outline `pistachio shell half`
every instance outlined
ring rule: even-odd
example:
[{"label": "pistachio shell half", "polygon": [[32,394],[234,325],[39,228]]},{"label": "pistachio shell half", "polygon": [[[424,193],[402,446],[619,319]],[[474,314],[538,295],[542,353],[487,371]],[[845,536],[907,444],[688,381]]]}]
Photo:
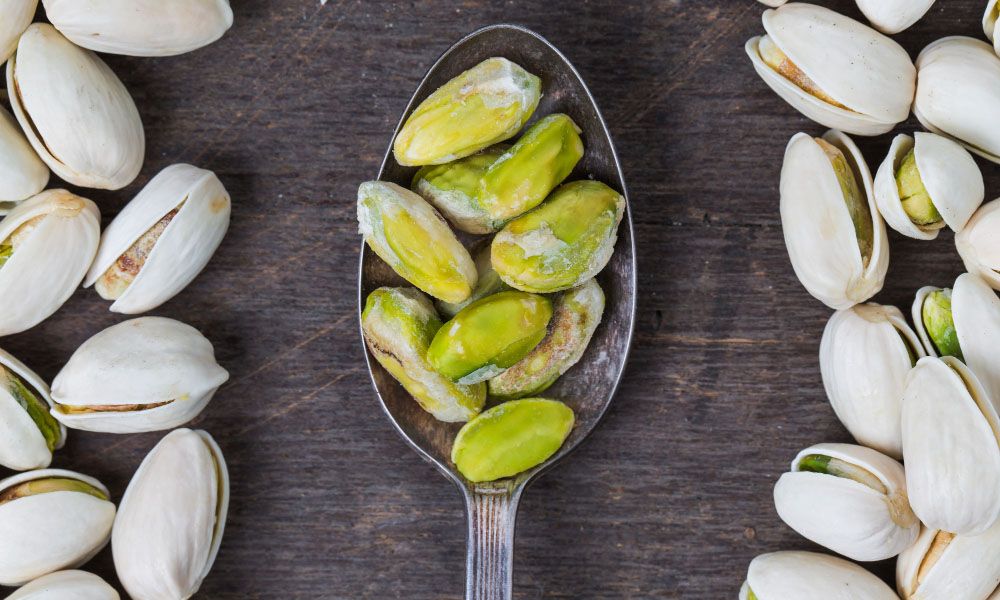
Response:
[{"label": "pistachio shell half", "polygon": [[982,205],[969,221],[965,228],[955,236],[956,247],[968,272],[978,275],[994,289],[1000,290],[1000,198]]},{"label": "pistachio shell half", "polygon": [[41,577],[22,587],[6,598],[6,600],[120,600],[119,595],[116,590],[98,576],[87,572],[75,570],[67,570],[51,573]]},{"label": "pistachio shell half", "polygon": [[980,535],[957,535],[944,531],[924,527],[916,542],[898,557],[896,567],[896,582],[900,597],[906,600],[936,600],[985,599],[1000,584],[1000,525],[996,525]]},{"label": "pistachio shell half", "polygon": [[49,467],[54,450],[62,447],[66,438],[65,428],[50,415],[51,401],[48,385],[41,378],[13,356],[0,349],[0,465],[19,471]]},{"label": "pistachio shell half", "polygon": [[745,581],[739,595],[739,600],[830,600],[834,598],[857,600],[899,600],[892,590],[876,576],[859,566],[840,558],[818,553],[799,551],[783,551],[758,555],[750,563]]},{"label": "pistachio shell half", "polygon": [[0,107],[0,215],[6,214],[16,204],[42,191],[49,180],[49,170],[39,158],[26,139],[12,116],[4,108]]},{"label": "pistachio shell half", "polygon": [[0,63],[6,61],[16,49],[18,40],[23,32],[31,23],[37,9],[38,0],[0,0],[0,14],[4,15],[0,22]]},{"label": "pistachio shell half", "polygon": [[935,0],[857,0],[858,7],[875,28],[886,34],[895,34],[907,29],[918,21],[930,10]]}]

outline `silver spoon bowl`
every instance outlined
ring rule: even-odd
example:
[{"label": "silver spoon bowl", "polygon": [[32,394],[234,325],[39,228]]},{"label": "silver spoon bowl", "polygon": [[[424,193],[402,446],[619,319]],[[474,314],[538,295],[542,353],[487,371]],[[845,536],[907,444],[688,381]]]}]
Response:
[{"label": "silver spoon bowl", "polygon": [[[590,434],[609,406],[625,367],[633,333],[636,303],[636,277],[634,237],[630,212],[627,207],[612,260],[597,278],[607,297],[604,317],[581,361],[544,393],[545,397],[562,400],[575,410],[577,424],[562,448],[545,463],[513,478],[489,483],[472,483],[463,478],[450,459],[452,442],[461,424],[441,423],[426,413],[380,365],[365,353],[373,385],[388,418],[408,444],[462,490],[468,514],[467,600],[506,600],[511,598],[514,530],[518,499],[527,485],[573,450]],[[625,182],[610,135],[599,110],[584,81],[566,57],[542,36],[517,25],[502,24],[484,27],[463,38],[446,51],[428,71],[413,95],[397,126],[393,141],[412,110],[427,96],[456,75],[490,57],[502,55],[542,78],[543,96],[533,119],[557,112],[568,113],[581,128],[587,152],[567,181],[590,178],[607,183],[628,198]],[[408,285],[366,246],[362,246],[359,273],[359,318],[368,294],[378,287]],[[399,166],[393,158],[391,141],[377,177],[408,188],[416,168]]]}]

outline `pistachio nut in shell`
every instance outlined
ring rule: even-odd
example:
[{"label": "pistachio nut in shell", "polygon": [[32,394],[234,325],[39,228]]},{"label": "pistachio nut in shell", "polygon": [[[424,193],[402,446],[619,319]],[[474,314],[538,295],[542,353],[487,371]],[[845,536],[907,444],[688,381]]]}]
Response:
[{"label": "pistachio nut in shell", "polygon": [[13,116],[0,106],[0,215],[6,214],[16,204],[42,191],[49,180],[49,171],[47,166],[43,163],[22,133]]},{"label": "pistachio nut in shell", "polygon": [[911,311],[916,330],[926,352],[930,356],[953,356],[964,362],[964,358],[955,325],[953,312],[952,289],[943,289],[930,286],[924,286],[917,291]]},{"label": "pistachio nut in shell", "polygon": [[838,131],[829,131],[820,139],[801,133],[792,137],[785,151],[780,184],[780,213],[785,242],[795,274],[809,293],[832,309],[845,309],[870,298],[882,288],[889,261],[889,246],[884,224],[873,199],[871,174],[858,148],[850,138]]},{"label": "pistachio nut in shell", "polygon": [[498,146],[460,159],[439,165],[427,165],[418,170],[411,183],[411,189],[430,203],[457,229],[474,234],[485,234],[494,232],[503,226],[503,222],[492,218],[479,201],[479,183],[487,169],[503,152]]},{"label": "pistachio nut in shell", "polygon": [[993,43],[996,53],[1000,56],[1000,0],[988,0],[983,19],[983,29],[988,39]]},{"label": "pistachio nut in shell", "polygon": [[63,446],[66,436],[65,428],[50,415],[51,401],[49,387],[39,376],[10,354],[0,349],[0,465],[18,471],[48,467],[52,459],[53,451]]},{"label": "pistachio nut in shell", "polygon": [[955,245],[968,272],[978,275],[994,289],[1000,290],[1000,198],[982,205],[969,221],[966,227],[955,236]]},{"label": "pistachio nut in shell", "polygon": [[1000,59],[992,47],[982,41],[967,37],[955,36],[937,40],[926,47],[917,57],[918,81],[912,112],[927,130],[956,139],[972,152],[994,162],[1000,162]]},{"label": "pistachio nut in shell", "polygon": [[77,570],[66,570],[52,573],[41,577],[25,585],[6,598],[6,600],[120,600],[118,592],[101,578],[91,573]]},{"label": "pistachio nut in shell", "polygon": [[0,337],[30,329],[57,311],[79,286],[96,253],[100,236],[100,216],[97,206],[91,201],[63,190],[47,190],[17,205],[0,223],[0,297],[17,301],[6,302],[0,314]]},{"label": "pistachio nut in shell", "polygon": [[889,226],[898,232],[911,238],[927,240],[936,238],[940,229],[946,226],[957,232],[961,231],[983,201],[985,190],[982,173],[970,153],[955,141],[933,133],[918,132],[912,137],[901,133],[894,138],[887,157],[877,171],[874,182],[874,194],[879,211]]},{"label": "pistachio nut in shell", "polygon": [[580,360],[601,320],[605,306],[605,294],[595,280],[591,279],[580,286],[561,293],[554,301],[554,311],[545,338],[522,359],[500,374],[489,380],[489,393],[493,398],[512,399],[537,395],[547,389],[562,375]]},{"label": "pistachio nut in shell", "polygon": [[1000,419],[986,392],[972,371],[954,357],[925,357],[920,360],[908,376],[904,392],[902,418],[903,452],[906,463],[906,483],[911,506],[922,522],[929,527],[963,535],[976,535],[989,529],[1000,516],[1000,496],[996,492],[1000,483]]},{"label": "pistachio nut in shell", "polygon": [[739,593],[739,600],[830,600],[834,598],[848,600],[898,600],[896,594],[880,579],[860,566],[840,558],[818,553],[801,551],[783,551],[759,555],[752,560],[749,566],[746,579]]},{"label": "pistachio nut in shell", "polygon": [[541,97],[541,80],[518,65],[502,57],[493,57],[485,60],[447,82],[422,101],[407,118],[394,142],[393,152],[397,162],[404,167],[446,163],[472,154],[514,136],[532,115]]},{"label": "pistachio nut in shell", "polygon": [[73,44],[49,24],[37,23],[30,26],[21,37],[16,52],[7,63],[7,86],[13,111],[34,150],[55,174],[68,182],[79,186],[113,190],[125,187],[138,175],[144,159],[145,139],[141,120],[133,100],[120,80],[96,54]]},{"label": "pistachio nut in shell", "polygon": [[508,223],[495,237],[492,243],[492,260],[494,269],[507,284],[522,291],[538,293],[550,293],[572,288],[592,278],[606,266],[614,251],[618,227],[624,214],[625,200],[623,196],[605,184],[596,181],[584,180],[565,184],[556,189],[542,205]]},{"label": "pistachio nut in shell", "polygon": [[448,302],[459,303],[469,297],[476,283],[477,271],[470,255],[438,212],[420,196],[393,183],[371,181],[359,185],[357,208],[360,233],[373,251],[399,275],[429,295]]},{"label": "pistachio nut in shell", "polygon": [[511,289],[500,277],[493,268],[491,254],[491,240],[483,239],[473,249],[474,262],[477,270],[477,282],[470,296],[461,302],[457,303],[450,303],[439,300],[435,303],[439,313],[447,319],[452,318],[465,307],[474,302],[491,295]]},{"label": "pistachio nut in shell", "polygon": [[112,536],[112,550],[117,576],[133,600],[184,600],[194,595],[211,569],[219,550],[227,517],[230,487],[228,470],[220,448],[207,432],[177,429],[165,436],[149,453],[140,465],[122,497]]},{"label": "pistachio nut in shell", "polygon": [[0,14],[3,18],[0,22],[0,63],[6,61],[15,50],[18,40],[23,32],[31,23],[37,10],[38,0],[0,0]]},{"label": "pistachio nut in shell", "polygon": [[896,565],[896,584],[901,598],[919,600],[986,599],[1000,582],[1000,525],[995,525],[984,533],[977,535],[957,535],[947,532],[924,527],[915,543],[898,557]]},{"label": "pistachio nut in shell", "polygon": [[231,202],[229,194],[213,172],[184,164],[176,164],[166,168],[153,178],[143,189],[115,218],[103,233],[97,255],[84,282],[85,288],[93,285],[103,298],[114,301],[111,307],[112,312],[135,314],[152,310],[184,289],[205,267],[225,236],[230,222]]},{"label": "pistachio nut in shell", "polygon": [[859,443],[898,459],[902,457],[901,417],[903,392],[907,375],[917,360],[926,355],[918,337],[908,325],[902,313],[896,307],[867,303],[838,311],[831,316],[824,330],[819,351],[820,368],[827,397],[839,419]]},{"label": "pistachio nut in shell", "polygon": [[69,428],[110,433],[132,433],[169,429],[187,422],[200,413],[230,374],[216,362],[212,345],[197,329],[178,321],[162,317],[141,317],[116,324],[96,334],[79,347],[56,377],[52,386],[53,416]]},{"label": "pistachio nut in shell", "polygon": [[795,2],[764,12],[762,22],[767,35],[751,38],[744,47],[755,69],[765,83],[783,99],[807,117],[823,125],[857,135],[878,135],[887,132],[908,117],[914,93],[916,72],[908,54],[899,44],[864,24],[825,8],[807,3]]},{"label": "pistachio nut in shell", "polygon": [[109,540],[115,516],[115,506],[109,499],[108,490],[96,479],[69,470],[47,469],[22,473],[0,481],[0,552],[0,585],[14,586],[21,585],[48,573],[81,565],[103,548]]},{"label": "pistachio nut in shell", "polygon": [[936,0],[856,0],[858,7],[873,26],[882,33],[889,34],[898,33],[910,27],[922,18],[931,8]]},{"label": "pistachio nut in shell", "polygon": [[233,13],[228,0],[172,0],[168,3],[161,0],[43,0],[46,16],[59,31],[75,44],[99,52],[137,56],[171,56],[195,50],[218,40],[232,25]]},{"label": "pistachio nut in shell", "polygon": [[462,427],[455,439],[451,455],[452,460],[465,478],[473,482],[491,481],[516,475],[542,464],[558,451],[573,428],[575,420],[573,411],[562,402],[540,398],[529,398],[502,403],[485,411]]},{"label": "pistachio nut in shell", "polygon": [[486,385],[482,383],[467,385],[457,384],[434,370],[427,359],[427,352],[431,342],[442,324],[429,299],[415,288],[397,288],[383,287],[374,291],[367,297],[361,320],[366,346],[379,363],[399,382],[421,407],[437,419],[446,422],[466,422],[481,411],[486,401]]}]

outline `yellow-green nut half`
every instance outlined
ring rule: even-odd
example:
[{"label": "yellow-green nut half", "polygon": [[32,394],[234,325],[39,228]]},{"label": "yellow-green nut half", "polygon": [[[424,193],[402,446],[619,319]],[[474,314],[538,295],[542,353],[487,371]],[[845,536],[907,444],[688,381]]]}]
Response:
[{"label": "yellow-green nut half", "polygon": [[574,287],[593,277],[605,267],[614,252],[618,226],[624,214],[625,201],[622,195],[600,182],[585,180],[562,185],[539,207],[507,224],[496,236],[492,244],[492,261],[494,269],[507,284],[519,290],[540,293],[550,293]]},{"label": "yellow-green nut half", "polygon": [[453,443],[452,460],[465,478],[473,482],[491,481],[516,475],[541,464],[558,451],[572,430],[575,419],[572,409],[560,402],[541,398],[530,398],[503,403],[486,411],[462,427]]},{"label": "yellow-green nut half", "polygon": [[942,217],[933,202],[922,180],[916,161],[914,150],[912,148],[904,157],[896,173],[896,179],[900,200],[904,210],[914,224],[925,226],[935,225],[943,221]]},{"label": "yellow-green nut half", "polygon": [[532,126],[513,146],[488,167],[480,183],[479,201],[483,209],[494,219],[503,222],[518,216],[540,204],[572,171],[584,154],[584,146],[579,134],[581,130],[566,114],[554,114],[545,117]]},{"label": "yellow-green nut half", "polygon": [[411,184],[411,189],[419,194],[441,212],[457,229],[474,234],[483,234],[495,232],[503,225],[503,221],[499,221],[490,216],[479,202],[479,190],[480,182],[489,167],[502,154],[502,150],[498,147],[441,165],[429,165],[422,168],[417,172]]},{"label": "yellow-green nut half", "polygon": [[921,310],[921,316],[926,333],[940,356],[953,356],[961,360],[965,360],[962,351],[955,326],[952,310],[952,291],[948,289],[941,289],[929,293],[924,300]]},{"label": "yellow-green nut half", "polygon": [[551,301],[545,297],[518,291],[506,291],[486,297],[469,305],[439,329],[431,343],[427,356],[433,368],[449,379],[465,384],[481,382],[497,375],[522,359],[544,338],[553,312]]},{"label": "yellow-green nut half", "polygon": [[591,279],[580,286],[564,292],[554,301],[554,314],[549,326],[547,336],[525,358],[488,382],[490,396],[506,399],[518,398],[537,395],[547,389],[563,374],[580,360],[601,320],[605,305],[605,295],[595,280]]},{"label": "yellow-green nut half", "polygon": [[436,304],[439,313],[449,319],[453,317],[464,308],[474,302],[491,295],[511,289],[508,285],[502,281],[492,266],[491,253],[491,246],[488,242],[480,245],[478,249],[474,249],[474,259],[477,270],[477,283],[471,295],[461,303],[449,303],[438,300]]},{"label": "yellow-green nut half", "polygon": [[413,397],[422,408],[441,421],[450,422],[465,422],[480,412],[485,404],[486,384],[464,385],[455,383],[435,371],[427,361],[427,349],[442,324],[429,299],[416,289],[382,287],[368,295],[362,315],[362,326],[367,347],[376,359]]},{"label": "yellow-green nut half", "polygon": [[528,120],[537,106],[541,95],[541,80],[506,58],[495,57],[487,59],[449,81],[426,98],[408,117],[395,141],[393,150],[397,162],[404,166],[417,166],[446,163],[475,153],[489,146],[514,136]]},{"label": "yellow-green nut half", "polygon": [[468,252],[435,209],[418,195],[393,183],[372,181],[359,185],[357,207],[360,232],[373,251],[399,275],[426,293],[449,302],[461,302],[469,296],[476,283],[476,268]]}]

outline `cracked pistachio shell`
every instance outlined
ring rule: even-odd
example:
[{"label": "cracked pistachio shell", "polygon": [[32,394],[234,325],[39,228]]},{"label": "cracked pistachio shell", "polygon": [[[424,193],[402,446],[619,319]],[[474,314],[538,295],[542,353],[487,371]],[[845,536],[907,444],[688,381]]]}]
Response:
[{"label": "cracked pistachio shell", "polygon": [[920,524],[908,504],[903,466],[892,458],[866,447],[847,444],[818,444],[800,452],[792,462],[791,471],[783,474],[774,487],[775,507],[782,520],[801,535],[831,550],[857,561],[883,560],[897,555],[911,545],[918,535]]},{"label": "cracked pistachio shell", "polygon": [[899,556],[896,565],[896,584],[902,600],[938,600],[985,599],[1000,583],[1000,525],[996,525],[980,535],[959,535],[924,527],[916,542]]},{"label": "cracked pistachio shell", "polygon": [[0,63],[6,61],[16,49],[18,40],[23,32],[31,23],[37,10],[38,0],[0,0],[0,13],[3,17],[0,21]]},{"label": "cracked pistachio shell", "polygon": [[479,183],[487,169],[503,152],[499,149],[489,149],[442,165],[429,165],[421,168],[415,175],[410,187],[431,204],[459,230],[475,234],[485,234],[494,232],[502,226],[503,222],[494,219],[483,208],[479,200]]},{"label": "cracked pistachio shell", "polygon": [[988,0],[983,19],[983,29],[988,39],[993,43],[996,53],[1000,56],[1000,0]]},{"label": "cracked pistachio shell", "polygon": [[[0,215],[6,214],[16,204],[42,191],[49,180],[49,170],[34,151],[10,113],[0,106]],[[4,11],[0,7],[0,15]],[[1,7],[4,0],[0,0]]]},{"label": "cracked pistachio shell", "polygon": [[66,181],[79,186],[103,189],[120,189],[133,181],[141,169],[145,152],[145,141],[142,123],[134,102],[121,81],[97,55],[73,44],[49,24],[36,23],[30,26],[20,38],[17,51],[8,62],[6,74],[12,108],[32,147],[53,172]]},{"label": "cracked pistachio shell", "polygon": [[968,37],[955,36],[941,39],[928,45],[917,57],[918,81],[913,112],[923,126],[933,132],[953,138],[971,151],[993,162],[1000,162],[1000,58],[987,43]]},{"label": "cracked pistachio shell", "polygon": [[96,479],[74,472],[55,469],[47,469],[23,473],[0,481],[0,585],[14,586],[23,584],[48,573],[81,565],[92,557],[106,545],[110,537],[116,507],[109,500],[108,490]]},{"label": "cracked pistachio shell", "polygon": [[53,416],[69,428],[110,433],[136,433],[173,428],[191,420],[203,410],[219,387],[227,380],[230,374],[216,362],[212,345],[198,330],[181,322],[161,317],[141,317],[114,325],[93,336],[77,349],[52,384]]},{"label": "cracked pistachio shell", "polygon": [[858,148],[850,138],[838,131],[828,131],[819,141],[804,133],[793,135],[785,151],[780,184],[780,211],[785,242],[792,265],[797,277],[810,294],[832,309],[845,309],[868,299],[882,288],[889,261],[888,241],[884,224],[873,199],[871,174]]},{"label": "cracked pistachio shell", "polygon": [[900,423],[903,391],[906,377],[916,360],[926,355],[918,338],[908,325],[902,313],[896,307],[867,303],[838,311],[832,315],[825,328],[820,347],[820,367],[826,394],[837,416],[858,442],[897,459],[902,458],[902,444]]},{"label": "cracked pistachio shell", "polygon": [[232,26],[233,14],[228,0],[173,0],[166,2],[159,0],[43,0],[46,16],[59,31],[75,44],[99,52],[137,56],[172,56],[198,49],[219,39]]},{"label": "cracked pistachio shell", "polygon": [[372,250],[398,274],[412,284],[431,296],[449,302],[458,303],[469,297],[476,283],[476,268],[469,253],[456,237],[440,214],[427,202],[417,194],[392,183],[373,181],[359,185],[357,207],[360,232]]},{"label": "cracked pistachio shell", "polygon": [[39,578],[20,588],[5,599],[7,600],[120,600],[117,591],[97,575],[79,570],[67,570],[54,572]]},{"label": "cracked pistachio shell", "polygon": [[[755,69],[767,85],[783,99],[807,117],[823,125],[857,135],[878,135],[887,132],[908,117],[914,91],[916,71],[907,53],[899,44],[864,24],[825,8],[807,3],[795,2],[764,12],[762,20],[767,36],[751,38],[744,47]],[[771,64],[764,57],[779,52],[780,59],[770,58]]]},{"label": "cracked pistachio shell", "polygon": [[228,470],[220,448],[207,432],[177,429],[165,436],[149,453],[140,465],[123,495],[115,522],[111,541],[115,568],[122,584],[133,600],[183,600],[194,595],[211,569],[219,550],[227,517],[230,487]]},{"label": "cracked pistachio shell", "polygon": [[[956,232],[961,231],[983,201],[985,194],[983,176],[973,157],[957,142],[933,133],[917,132],[914,138],[904,134],[897,135],[892,142],[888,155],[876,173],[874,184],[875,199],[880,213],[890,227],[902,234],[912,238],[927,240],[936,238],[939,230],[946,225]],[[901,199],[901,179],[905,175],[919,191],[905,200]],[[916,173],[902,174],[901,167],[914,168],[910,163],[903,164],[911,151],[915,160]],[[920,217],[925,213],[931,213],[925,218]]]},{"label": "cracked pistachio shell", "polygon": [[63,190],[47,190],[17,205],[0,223],[0,298],[10,299],[0,313],[0,336],[22,332],[35,326],[57,311],[79,286],[96,253],[100,235],[100,216],[97,206],[91,201]]},{"label": "cracked pistachio shell", "polygon": [[447,422],[465,422],[480,412],[486,401],[486,384],[463,385],[455,383],[435,371],[427,361],[427,349],[442,324],[429,299],[416,289],[382,287],[368,295],[361,319],[366,345],[376,359],[407,391],[422,408],[439,420]]},{"label": "cracked pistachio shell", "polygon": [[587,180],[566,183],[556,189],[542,205],[510,222],[497,234],[492,243],[492,260],[494,269],[507,284],[519,290],[538,293],[550,293],[575,287],[592,278],[606,266],[614,251],[618,226],[624,214],[625,200],[623,196],[603,183]]},{"label": "cracked pistachio shell", "polygon": [[572,409],[561,402],[539,398],[532,398],[506,402],[487,410],[462,427],[454,441],[451,457],[458,469],[470,482],[492,481],[516,475],[542,464],[558,451],[573,428],[575,418]]},{"label": "cracked pistachio shell", "polygon": [[561,293],[554,301],[554,312],[545,337],[529,354],[499,375],[489,380],[489,392],[491,396],[504,399],[511,399],[537,395],[550,387],[558,378],[579,361],[589,344],[594,332],[601,321],[605,305],[605,295],[595,280],[591,279],[582,285]]},{"label": "cracked pistachio shell", "polygon": [[801,551],[783,551],[759,555],[752,560],[749,566],[746,579],[739,594],[739,600],[830,600],[834,599],[855,600],[898,600],[896,594],[880,579],[860,566],[840,558],[818,553]]},{"label": "cracked pistachio shell", "polygon": [[97,255],[84,282],[85,287],[95,285],[104,298],[114,300],[111,311],[127,314],[136,314],[154,309],[184,289],[205,267],[224,237],[230,223],[231,203],[230,196],[214,173],[185,164],[176,164],[166,168],[153,178],[143,189],[115,218],[103,233]]},{"label": "cracked pistachio shell", "polygon": [[49,414],[52,403],[48,386],[39,376],[10,354],[0,349],[0,465],[18,471],[49,467],[54,450],[62,447],[66,438],[66,429]]},{"label": "cracked pistachio shell", "polygon": [[1000,484],[1000,418],[976,376],[962,363],[952,357],[924,357],[908,375],[904,391],[902,416],[903,452],[906,462],[906,483],[911,506],[921,521],[929,527],[964,535],[980,534],[990,528],[1000,516],[1000,496],[996,492]]},{"label": "cracked pistachio shell", "polygon": [[416,166],[446,163],[475,153],[485,148],[514,136],[528,120],[536,108],[541,96],[541,80],[506,58],[493,57],[458,75],[428,96],[407,118],[394,143],[394,156],[401,166]]},{"label": "cracked pistachio shell", "polygon": [[955,235],[956,247],[968,272],[978,275],[994,289],[1000,290],[1000,198],[985,204],[979,208],[962,231]]},{"label": "cracked pistachio shell", "polygon": [[898,33],[908,28],[917,22],[930,10],[935,0],[857,0],[858,7],[873,26],[883,33],[888,34]]},{"label": "cracked pistachio shell", "polygon": [[491,295],[511,289],[497,274],[492,265],[490,240],[484,240],[484,243],[480,243],[475,251],[474,258],[478,276],[476,285],[469,297],[460,303],[449,303],[439,300],[435,303],[439,313],[449,320],[464,308],[474,302]]}]

